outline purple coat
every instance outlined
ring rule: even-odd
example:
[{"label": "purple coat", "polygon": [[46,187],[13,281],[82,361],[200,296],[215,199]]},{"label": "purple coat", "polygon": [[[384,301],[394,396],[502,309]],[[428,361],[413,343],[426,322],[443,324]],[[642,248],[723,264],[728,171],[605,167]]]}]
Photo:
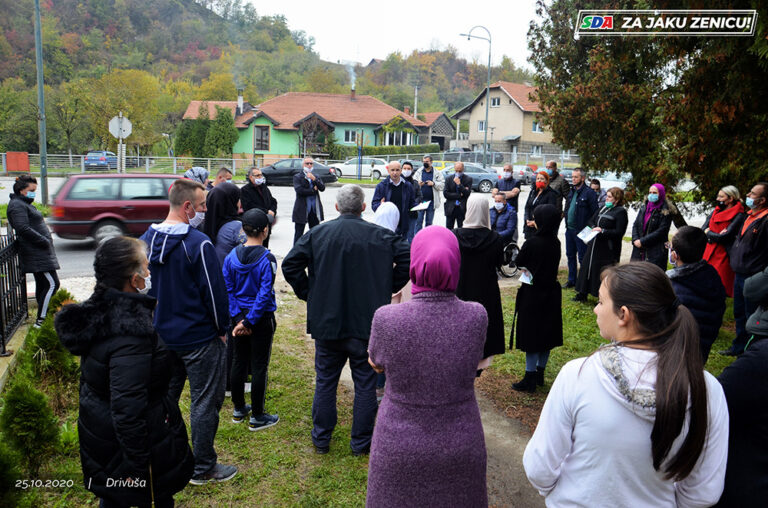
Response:
[{"label": "purple coat", "polygon": [[370,454],[367,499],[367,507],[417,506],[421,507],[444,506],[487,507],[486,476],[486,453],[483,430],[474,390],[474,382],[478,363],[482,358],[488,319],[485,310],[479,303],[461,301],[450,292],[425,292],[414,295],[410,302],[380,307],[374,315],[368,351],[374,363],[384,368],[387,376],[386,391],[378,412]]}]

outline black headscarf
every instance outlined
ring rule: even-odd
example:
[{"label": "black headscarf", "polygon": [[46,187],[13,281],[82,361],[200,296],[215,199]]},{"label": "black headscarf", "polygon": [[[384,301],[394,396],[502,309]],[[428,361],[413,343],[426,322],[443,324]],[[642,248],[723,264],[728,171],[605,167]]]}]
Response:
[{"label": "black headscarf", "polygon": [[544,204],[536,207],[533,212],[534,220],[536,224],[536,236],[556,236],[559,226],[561,218],[561,213],[558,208],[550,204]]},{"label": "black headscarf", "polygon": [[222,182],[216,186],[208,193],[206,205],[207,209],[205,221],[203,227],[203,231],[211,240],[215,246],[217,235],[222,226],[228,222],[240,219],[238,212],[238,202],[240,199],[240,189],[236,185],[226,182]]}]

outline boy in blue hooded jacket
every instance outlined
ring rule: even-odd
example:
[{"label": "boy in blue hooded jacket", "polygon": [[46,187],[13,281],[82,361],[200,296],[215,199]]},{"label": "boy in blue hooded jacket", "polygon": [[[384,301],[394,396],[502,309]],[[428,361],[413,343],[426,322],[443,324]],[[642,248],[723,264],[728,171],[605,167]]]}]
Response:
[{"label": "boy in blue hooded jacket", "polygon": [[[229,309],[233,322],[231,334],[234,348],[231,375],[232,400],[234,407],[232,421],[239,424],[250,412],[249,430],[258,431],[275,425],[279,420],[278,415],[265,413],[265,398],[268,367],[276,324],[274,316],[276,305],[274,283],[277,266],[276,258],[263,244],[269,233],[269,218],[261,209],[250,209],[242,217],[242,225],[247,237],[246,243],[236,247],[225,257],[222,270],[229,295]],[[252,377],[251,404],[246,405],[244,389],[250,362]]]}]

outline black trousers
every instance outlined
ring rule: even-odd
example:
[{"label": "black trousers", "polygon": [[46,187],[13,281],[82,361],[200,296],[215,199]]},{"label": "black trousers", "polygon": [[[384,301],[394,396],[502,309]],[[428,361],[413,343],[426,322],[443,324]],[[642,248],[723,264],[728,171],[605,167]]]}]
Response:
[{"label": "black trousers", "polygon": [[[231,388],[232,400],[234,407],[239,409],[245,407],[245,399],[244,386],[247,379],[249,364],[252,372],[251,397],[252,414],[257,417],[265,412],[265,397],[268,378],[268,370],[274,333],[276,325],[274,314],[270,312],[263,315],[253,328],[251,335],[232,337],[233,353],[233,360],[231,374]],[[236,316],[235,323],[243,319],[243,314]]]},{"label": "black trousers", "polygon": [[[296,243],[303,234],[304,233],[305,223],[295,223],[295,232],[293,244],[295,245]],[[308,214],[307,220],[309,225],[309,229],[313,228],[319,224],[319,220],[317,216],[314,211],[313,211]]]},{"label": "black trousers", "polygon": [[57,274],[55,270],[44,272],[33,272],[35,283],[35,295],[38,307],[37,319],[38,323],[45,319],[50,301],[51,297],[58,291],[60,284]]},{"label": "black trousers", "polygon": [[454,222],[456,223],[456,227],[461,228],[465,217],[465,214],[461,207],[462,206],[455,206],[450,214],[446,215],[446,228],[450,229],[454,229]]}]

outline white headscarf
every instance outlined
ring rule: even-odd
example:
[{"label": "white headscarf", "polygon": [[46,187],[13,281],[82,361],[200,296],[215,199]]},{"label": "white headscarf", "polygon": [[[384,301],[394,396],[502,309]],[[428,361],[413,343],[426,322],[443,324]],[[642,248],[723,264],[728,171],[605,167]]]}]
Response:
[{"label": "white headscarf", "polygon": [[484,228],[491,229],[490,224],[490,211],[489,202],[487,197],[479,194],[473,193],[468,198],[466,214],[463,224],[463,228]]},{"label": "white headscarf", "polygon": [[395,231],[399,223],[400,217],[400,213],[395,204],[387,201],[380,205],[374,215],[374,223],[378,225],[386,228],[393,232]]}]

